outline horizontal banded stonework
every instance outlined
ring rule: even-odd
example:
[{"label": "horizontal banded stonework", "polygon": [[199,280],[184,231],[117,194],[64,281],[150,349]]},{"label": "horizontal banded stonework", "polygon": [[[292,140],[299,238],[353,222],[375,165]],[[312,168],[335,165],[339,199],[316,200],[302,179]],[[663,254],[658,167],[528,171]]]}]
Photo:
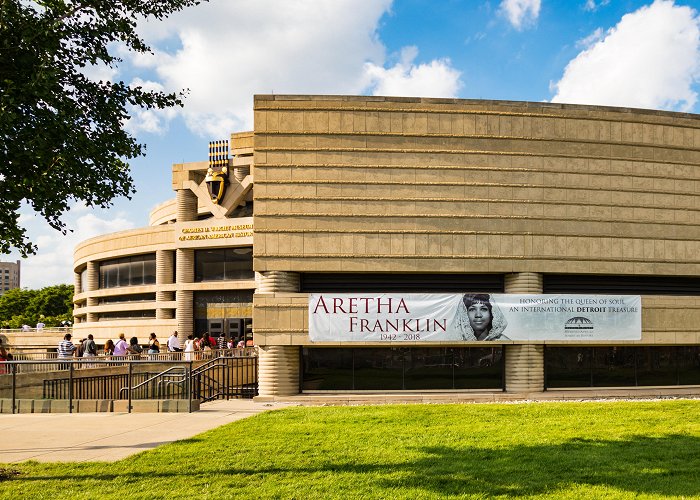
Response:
[{"label": "horizontal banded stonework", "polygon": [[258,96],[255,100],[255,267],[256,271],[377,272],[539,272],[662,275],[697,275],[700,270],[700,120],[694,115],[600,107],[439,99],[397,99],[369,97],[332,97]]}]

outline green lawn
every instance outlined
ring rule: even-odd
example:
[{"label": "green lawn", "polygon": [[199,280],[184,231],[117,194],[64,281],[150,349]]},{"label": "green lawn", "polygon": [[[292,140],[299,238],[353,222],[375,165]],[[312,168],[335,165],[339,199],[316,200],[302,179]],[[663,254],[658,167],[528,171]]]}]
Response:
[{"label": "green lawn", "polygon": [[169,445],[114,463],[60,464],[25,463],[0,467],[19,470],[20,474],[0,482],[0,498],[233,498],[437,498],[452,497],[475,498],[511,497],[530,498],[684,498],[700,496],[700,401],[498,404],[294,408],[270,412],[209,431],[194,438]]}]

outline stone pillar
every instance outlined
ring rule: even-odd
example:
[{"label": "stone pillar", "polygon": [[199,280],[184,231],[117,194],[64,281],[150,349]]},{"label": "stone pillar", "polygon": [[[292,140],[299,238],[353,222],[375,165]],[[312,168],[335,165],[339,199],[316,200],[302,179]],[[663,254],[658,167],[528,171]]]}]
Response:
[{"label": "stone pillar", "polygon": [[[174,265],[174,251],[170,250],[156,250],[156,285],[168,285],[173,283]],[[158,289],[156,292],[156,319],[173,319],[173,313],[172,308],[168,307],[162,307],[161,302],[169,302],[174,300],[174,291],[163,291]]]},{"label": "stone pillar", "polygon": [[[300,347],[295,345],[267,345],[258,347],[259,363],[258,373],[259,395],[261,399],[298,394],[300,390]],[[276,271],[268,271],[256,273],[257,288],[256,293],[294,293],[299,291],[299,274],[294,272]]]},{"label": "stone pillar", "polygon": [[[505,368],[506,392],[542,392],[544,388],[544,344],[515,344],[505,346]],[[505,293],[540,294],[543,290],[543,279],[541,273],[514,273],[505,275]]]},{"label": "stone pillar", "polygon": [[257,288],[256,293],[294,292],[299,292],[300,280],[299,274],[295,272],[275,271],[268,271],[256,273]]},{"label": "stone pillar", "polygon": [[74,271],[74,294],[79,294],[83,292],[85,288],[81,281],[81,273],[75,273]]},{"label": "stone pillar", "polygon": [[[90,261],[87,265],[87,272],[85,292],[90,293],[99,290],[99,266],[97,261]],[[92,295],[88,295],[86,302],[86,307],[98,306],[98,299]],[[98,319],[97,314],[93,312],[87,312],[87,323],[96,322]]]},{"label": "stone pillar", "polygon": [[250,166],[242,166],[240,167],[234,167],[233,172],[235,178],[238,182],[242,182],[245,177],[250,174]]},{"label": "stone pillar", "polygon": [[181,222],[196,221],[198,214],[198,201],[196,196],[190,189],[179,189],[176,191],[177,213],[177,222]]},{"label": "stone pillar", "polygon": [[[190,335],[194,333],[193,322],[193,310],[194,306],[193,301],[193,290],[188,290],[178,289],[176,294],[177,308],[177,327],[181,341],[184,345],[184,340]],[[179,288],[194,281],[194,249],[177,249],[176,280]]]},{"label": "stone pillar", "polygon": [[506,378],[506,392],[542,392],[544,389],[544,345],[540,344],[516,344],[506,346],[505,362]]},{"label": "stone pillar", "polygon": [[259,364],[258,373],[259,395],[261,399],[279,396],[294,395],[300,393],[300,350],[299,346],[279,346],[272,345],[258,347]]},{"label": "stone pillar", "polygon": [[543,278],[541,273],[527,273],[514,273],[505,275],[505,293],[522,294],[541,294],[543,290]]},{"label": "stone pillar", "polygon": [[194,307],[193,300],[193,291],[189,290],[177,290],[177,328],[182,345],[184,345],[184,340],[187,340],[188,336],[194,334],[194,324],[193,311]]}]

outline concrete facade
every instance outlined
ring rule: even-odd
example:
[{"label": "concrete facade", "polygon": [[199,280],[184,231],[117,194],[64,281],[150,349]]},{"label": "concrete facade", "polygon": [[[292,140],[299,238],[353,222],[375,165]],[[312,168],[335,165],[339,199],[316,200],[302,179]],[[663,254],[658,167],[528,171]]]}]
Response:
[{"label": "concrete facade", "polygon": [[[75,253],[76,286],[83,291],[76,295],[76,329],[113,337],[119,330],[142,337],[154,330],[162,337],[173,330],[193,332],[193,294],[205,291],[255,289],[252,312],[255,341],[260,348],[260,395],[271,397],[299,392],[300,348],[349,346],[341,343],[311,344],[308,335],[308,294],[299,287],[306,273],[338,273],[408,275],[421,273],[486,274],[502,276],[506,293],[541,293],[548,275],[633,277],[652,280],[696,279],[700,274],[700,119],[697,115],[606,107],[498,101],[334,96],[256,96],[254,133],[231,136],[230,185],[222,205],[212,205],[203,182],[206,162],[173,166],[174,201],[163,203],[151,213],[151,227],[91,239],[78,246]],[[625,345],[700,345],[700,295],[691,293],[642,294],[642,339]],[[153,311],[153,318],[111,321],[100,320],[100,314],[126,305],[100,305],[101,298],[127,293],[124,288],[100,289],[96,276],[99,261],[146,252],[156,252],[158,283],[128,288],[129,294],[154,293],[154,301],[129,304],[128,308]],[[195,249],[253,246],[254,281],[194,282],[192,268]],[[506,342],[506,390],[517,392],[543,390],[543,342]],[[215,239],[182,239],[214,227],[253,225],[254,237],[243,234]],[[231,218],[246,201],[255,204],[252,220]]]}]

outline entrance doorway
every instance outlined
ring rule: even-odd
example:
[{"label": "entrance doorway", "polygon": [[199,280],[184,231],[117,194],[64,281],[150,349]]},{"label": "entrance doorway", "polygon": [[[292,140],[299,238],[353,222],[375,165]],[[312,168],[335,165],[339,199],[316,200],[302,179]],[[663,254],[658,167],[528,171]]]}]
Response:
[{"label": "entrance doorway", "polygon": [[242,340],[248,345],[253,345],[252,320],[252,300],[253,290],[233,290],[231,291],[195,292],[194,299],[194,330],[196,335],[202,335],[207,331],[211,337],[218,338],[223,337],[223,341],[216,342],[220,345],[231,341],[235,347]]}]

